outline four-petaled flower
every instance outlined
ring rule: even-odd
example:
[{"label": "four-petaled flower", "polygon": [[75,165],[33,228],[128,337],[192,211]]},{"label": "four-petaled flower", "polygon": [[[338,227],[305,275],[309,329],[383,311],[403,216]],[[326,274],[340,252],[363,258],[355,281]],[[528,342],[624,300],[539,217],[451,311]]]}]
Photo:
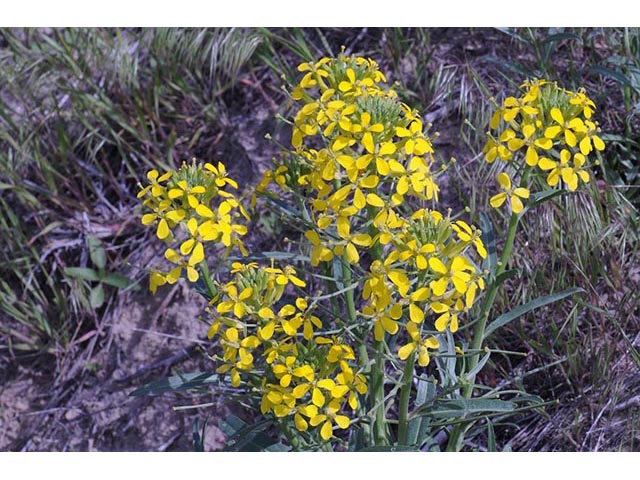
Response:
[{"label": "four-petaled flower", "polygon": [[490,202],[491,206],[496,209],[505,203],[506,199],[509,198],[511,205],[512,212],[515,214],[519,214],[523,210],[524,206],[521,200],[529,198],[530,194],[529,189],[522,187],[512,188],[511,180],[507,174],[502,172],[498,175],[497,179],[503,191],[491,197]]}]

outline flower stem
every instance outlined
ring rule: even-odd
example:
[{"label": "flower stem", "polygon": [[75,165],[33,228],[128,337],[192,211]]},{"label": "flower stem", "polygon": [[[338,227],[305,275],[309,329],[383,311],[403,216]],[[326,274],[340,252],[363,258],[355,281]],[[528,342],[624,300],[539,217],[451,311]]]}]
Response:
[{"label": "flower stem", "polygon": [[[496,297],[498,287],[497,278],[505,271],[512,252],[516,232],[520,217],[518,214],[512,213],[508,228],[507,237],[500,261],[496,269],[493,279],[483,303],[478,321],[475,326],[473,338],[469,349],[473,352],[470,356],[467,371],[472,371],[478,364],[480,357],[481,349],[490,312]],[[460,423],[455,426],[449,439],[447,451],[458,451],[461,449],[465,431],[468,427],[468,424]],[[471,398],[473,391],[475,380],[475,375],[467,378],[463,391],[463,398]]]},{"label": "flower stem", "polygon": [[384,398],[384,374],[385,370],[384,359],[384,341],[374,341],[375,353],[375,360],[372,366],[371,379],[373,391],[372,405],[375,410],[374,415],[374,442],[376,446],[387,445],[386,426]]},{"label": "flower stem", "polygon": [[[470,356],[468,370],[471,371],[477,366],[480,356],[480,351],[489,315],[495,299],[499,285],[496,280],[506,269],[513,247],[519,219],[519,214],[512,214],[510,221],[505,245],[500,262],[496,269],[495,276],[483,303],[479,320],[475,327],[473,339],[470,348],[474,353]],[[473,388],[474,377],[465,387],[464,392],[466,398],[470,398]]]},{"label": "flower stem", "polygon": [[[364,373],[367,374],[370,370],[369,358],[366,346],[366,330],[358,343],[358,350],[359,362]],[[357,313],[355,305],[354,289],[350,289],[344,293],[350,325],[355,325],[357,321]],[[342,260],[342,278],[344,285],[351,285],[352,281],[352,273],[345,254]],[[363,434],[364,438],[369,438],[370,434],[370,425],[367,423],[363,423]],[[366,409],[359,401],[358,412],[360,416],[366,415]]]},{"label": "flower stem", "polygon": [[[377,446],[388,445],[385,413],[384,394],[384,377],[385,373],[384,350],[384,339],[381,341],[374,340],[374,346],[375,358],[371,368],[370,382],[372,390],[371,401],[371,406],[374,410],[374,444]],[[370,205],[367,209],[368,220],[370,221],[369,232],[370,236],[375,239],[379,232],[374,223],[375,211]],[[373,260],[383,261],[383,251],[382,246],[378,240],[371,246],[371,253]]]},{"label": "flower stem", "polygon": [[402,384],[399,404],[398,431],[398,445],[407,445],[408,439],[408,414],[410,394],[412,386],[412,381],[414,373],[415,359],[415,351],[413,351],[406,360],[401,383]]},{"label": "flower stem", "polygon": [[210,296],[210,300],[214,299],[218,292],[213,283],[208,267],[207,263],[205,258],[199,265],[201,269],[204,280],[205,283]]}]

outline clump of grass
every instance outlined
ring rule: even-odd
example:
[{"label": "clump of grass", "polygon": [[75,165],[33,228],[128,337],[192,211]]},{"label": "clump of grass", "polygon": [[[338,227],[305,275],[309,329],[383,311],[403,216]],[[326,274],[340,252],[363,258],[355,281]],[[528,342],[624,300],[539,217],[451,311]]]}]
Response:
[{"label": "clump of grass", "polygon": [[95,309],[81,294],[77,279],[64,274],[65,267],[90,267],[88,241],[91,236],[102,240],[107,254],[106,270],[137,276],[137,271],[123,267],[136,235],[140,235],[133,212],[135,184],[147,168],[174,166],[196,155],[210,155],[227,125],[224,95],[237,84],[241,70],[247,66],[261,41],[259,32],[237,29],[1,29],[0,34],[0,83],[4,84],[0,99],[0,206],[3,210],[0,232],[7,243],[0,253],[0,315],[6,318],[0,332],[11,349],[34,349],[63,348],[90,323],[99,322]]}]

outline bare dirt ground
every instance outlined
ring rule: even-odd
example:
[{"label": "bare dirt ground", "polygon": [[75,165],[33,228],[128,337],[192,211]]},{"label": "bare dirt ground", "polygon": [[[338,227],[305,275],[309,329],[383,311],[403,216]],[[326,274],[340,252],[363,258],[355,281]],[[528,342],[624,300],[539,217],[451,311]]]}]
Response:
[{"label": "bare dirt ground", "polygon": [[[57,385],[50,385],[44,367],[38,376],[19,367],[15,379],[3,383],[0,393],[0,421],[3,426],[0,438],[0,450],[74,451],[158,451],[191,449],[190,433],[197,414],[190,410],[174,411],[172,407],[186,402],[174,396],[146,397],[129,397],[129,392],[150,380],[166,376],[173,367],[187,371],[205,369],[206,361],[196,348],[206,340],[206,325],[196,321],[204,302],[198,295],[179,284],[151,301],[143,294],[117,300],[118,304],[102,322],[103,332],[94,336],[102,346],[76,372],[71,372],[67,381]],[[206,447],[210,450],[219,449],[222,438],[214,425],[207,429]],[[200,415],[200,421],[219,412],[215,407]]]},{"label": "bare dirt ground", "polygon": [[[200,425],[206,420],[204,451],[220,450],[225,438],[215,422],[230,412],[223,396],[214,394],[198,397],[169,394],[159,396],[129,397],[132,391],[150,382],[183,372],[214,371],[213,365],[206,355],[208,324],[199,320],[207,303],[201,296],[181,281],[173,287],[164,287],[153,297],[147,289],[146,274],[131,268],[130,276],[140,279],[142,288],[138,291],[123,292],[104,308],[103,317],[95,319],[96,328],[77,341],[61,364],[54,355],[31,357],[0,357],[0,451],[193,451],[192,434],[196,418]],[[240,109],[230,120],[230,133],[201,155],[216,159],[224,159],[231,174],[241,184],[252,184],[277,152],[276,146],[265,138],[265,133],[280,134],[269,105],[251,112]],[[153,266],[162,260],[158,243],[149,236],[150,244],[132,253],[128,260],[133,265]],[[249,81],[244,95],[263,95],[260,85]],[[255,235],[248,240],[248,245],[265,250],[261,235]],[[214,404],[204,409],[173,409],[195,403]],[[236,405],[232,410],[237,414],[242,410]]]}]

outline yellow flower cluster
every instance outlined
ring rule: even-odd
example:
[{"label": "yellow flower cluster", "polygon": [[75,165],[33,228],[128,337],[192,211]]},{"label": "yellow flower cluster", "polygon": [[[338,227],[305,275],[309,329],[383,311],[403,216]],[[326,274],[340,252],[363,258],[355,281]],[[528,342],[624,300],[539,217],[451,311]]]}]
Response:
[{"label": "yellow flower cluster", "polygon": [[166,283],[173,284],[185,273],[190,282],[196,282],[200,276],[196,266],[205,260],[204,244],[208,242],[217,242],[230,249],[236,245],[246,256],[247,252],[240,237],[246,234],[247,230],[246,226],[234,222],[240,214],[249,221],[247,213],[238,200],[233,194],[224,189],[229,186],[237,190],[237,183],[227,175],[226,167],[220,161],[216,167],[212,164],[196,165],[195,160],[192,165],[183,164],[177,171],[170,171],[160,175],[157,170],[152,170],[147,173],[148,184],[137,195],[138,199],[143,199],[142,206],[151,211],[142,216],[142,224],[147,225],[157,224],[156,236],[168,244],[176,244],[178,250],[168,247],[165,251],[164,257],[175,266],[167,273],[155,271],[150,274],[150,290],[155,293],[158,287]]},{"label": "yellow flower cluster", "polygon": [[[519,97],[508,97],[494,113],[490,122],[489,138],[483,150],[489,164],[497,158],[505,162],[511,162],[521,177],[521,186],[512,190],[511,179],[504,171],[499,174],[498,181],[503,191],[492,198],[490,204],[498,209],[509,197],[512,211],[517,214],[523,210],[522,200],[529,197],[528,179],[538,174],[546,177],[546,185],[556,188],[561,182],[571,191],[575,191],[580,183],[590,182],[589,159],[593,152],[604,150],[605,144],[599,136],[597,123],[591,120],[596,106],[581,88],[576,92],[562,89],[555,83],[544,80],[533,80],[522,84],[523,94]],[[524,162],[519,161],[523,156]]]},{"label": "yellow flower cluster", "polygon": [[347,404],[354,411],[358,405],[357,394],[365,394],[367,390],[365,377],[352,366],[355,356],[352,348],[338,337],[328,337],[317,334],[324,324],[314,312],[315,306],[302,297],[276,308],[288,283],[304,289],[306,283],[298,277],[294,268],[288,265],[281,269],[270,267],[260,267],[255,263],[244,264],[236,262],[232,264],[233,280],[219,287],[220,296],[215,301],[215,319],[209,330],[209,338],[217,340],[222,350],[221,365],[216,372],[229,375],[233,386],[239,387],[244,381],[248,387],[261,392],[261,410],[263,414],[272,413],[278,418],[292,417],[296,429],[303,432],[317,426],[322,439],[329,440],[335,427],[345,429],[350,425],[350,418],[341,412]]},{"label": "yellow flower cluster", "polygon": [[[432,315],[435,330],[440,333],[448,329],[455,333],[458,329],[458,318],[460,314],[469,310],[474,303],[478,288],[484,289],[484,279],[476,265],[470,259],[474,252],[482,258],[486,258],[486,252],[478,230],[461,220],[453,221],[437,211],[421,209],[412,214],[397,232],[388,236],[389,246],[385,259],[373,261],[365,281],[362,296],[368,302],[362,307],[361,315],[364,319],[373,322],[374,339],[382,341],[385,334],[394,335],[399,332],[399,323],[405,327],[410,341],[397,352],[402,361],[417,349],[419,366],[428,366],[430,359],[428,349],[438,349],[439,343],[435,337],[423,331],[423,323],[427,315]],[[408,321],[399,322],[403,317]]]},{"label": "yellow flower cluster", "polygon": [[[299,195],[308,208],[313,226],[304,232],[311,249],[312,266],[340,257],[352,265],[368,264],[368,271],[363,278],[362,298],[365,302],[357,313],[357,321],[370,327],[376,340],[381,342],[386,334],[396,335],[404,325],[409,342],[397,352],[402,361],[417,350],[419,365],[426,366],[429,362],[428,349],[437,349],[439,344],[434,334],[448,329],[454,332],[458,329],[458,316],[473,305],[478,288],[485,288],[481,272],[472,259],[473,255],[487,256],[478,230],[463,221],[446,218],[437,210],[417,209],[412,204],[428,201],[437,202],[439,190],[434,180],[434,152],[431,141],[423,132],[423,125],[417,112],[399,101],[395,92],[384,85],[386,79],[372,59],[340,56],[334,59],[324,58],[315,63],[303,63],[297,68],[305,75],[292,92],[292,99],[300,104],[294,117],[291,154],[272,171],[268,171],[258,189],[263,192],[272,179],[284,190]],[[363,259],[362,249],[371,257]],[[423,321],[431,317],[433,323]]]},{"label": "yellow flower cluster", "polygon": [[306,73],[292,94],[293,99],[303,103],[295,115],[292,138],[294,160],[269,173],[280,186],[286,189],[293,185],[294,189],[304,195],[319,231],[327,233],[321,241],[318,232],[310,231],[307,235],[310,242],[315,245],[312,261],[313,266],[345,253],[350,263],[357,263],[360,256],[357,249],[370,247],[375,240],[366,232],[352,233],[353,220],[374,211],[375,225],[393,224],[397,209],[403,204],[407,196],[425,200],[437,199],[438,189],[432,177],[433,151],[430,139],[424,135],[422,123],[416,112],[399,102],[393,90],[383,88],[384,77],[373,60],[343,56],[337,59],[324,58],[316,63],[302,63],[298,69]]}]

